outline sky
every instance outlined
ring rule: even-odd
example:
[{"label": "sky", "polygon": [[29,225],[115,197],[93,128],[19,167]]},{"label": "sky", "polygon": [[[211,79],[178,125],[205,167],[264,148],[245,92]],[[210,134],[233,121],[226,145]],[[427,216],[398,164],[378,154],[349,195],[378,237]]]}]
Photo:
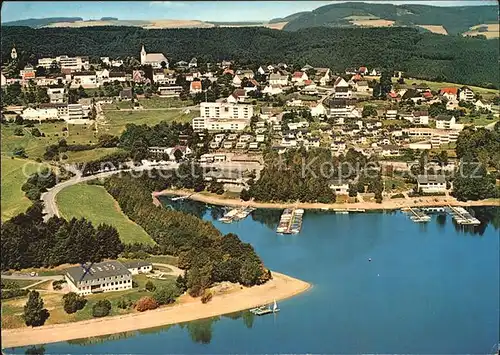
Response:
[{"label": "sky", "polygon": [[[69,1],[2,1],[1,6],[1,22],[5,22],[31,18],[60,17],[81,17],[85,20],[96,19],[103,17],[116,17],[121,20],[147,20],[170,19],[214,21],[267,21],[273,18],[286,16],[301,11],[309,11],[321,6],[345,1],[197,1]],[[440,6],[456,6],[493,5],[497,4],[497,0],[434,1],[428,0],[410,1],[364,1],[375,3],[391,3],[397,5],[410,3]]]}]

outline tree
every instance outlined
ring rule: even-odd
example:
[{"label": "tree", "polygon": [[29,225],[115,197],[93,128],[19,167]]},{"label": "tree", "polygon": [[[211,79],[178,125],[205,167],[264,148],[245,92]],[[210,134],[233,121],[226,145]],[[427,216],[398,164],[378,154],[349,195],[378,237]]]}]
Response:
[{"label": "tree", "polygon": [[182,160],[183,155],[182,151],[180,149],[176,149],[174,152],[174,155],[176,162],[180,162],[181,158]]},{"label": "tree", "polygon": [[136,310],[140,312],[142,312],[148,310],[152,310],[158,308],[158,304],[156,300],[153,298],[149,296],[144,296],[137,301],[136,306]]},{"label": "tree", "polygon": [[381,72],[380,83],[380,96],[384,98],[387,94],[391,92],[392,88],[392,78],[391,71],[385,70]]},{"label": "tree", "polygon": [[24,136],[24,133],[22,128],[18,127],[17,126],[14,130],[14,135],[19,136]]},{"label": "tree", "polygon": [[150,292],[152,292],[156,290],[156,286],[154,284],[151,280],[148,280],[145,285],[145,289]]},{"label": "tree", "polygon": [[261,275],[261,267],[259,263],[253,260],[247,259],[243,263],[240,272],[241,283],[246,286],[255,285]]},{"label": "tree", "polygon": [[41,137],[42,135],[42,134],[38,128],[35,127],[31,129],[31,132],[32,136],[37,137]]},{"label": "tree", "polygon": [[153,298],[159,305],[164,305],[173,303],[175,300],[180,294],[180,292],[178,288],[174,285],[169,285],[162,287],[158,288],[154,291]]},{"label": "tree", "polygon": [[379,114],[378,113],[375,106],[371,105],[364,105],[362,113],[362,117],[375,117]]},{"label": "tree", "polygon": [[251,197],[248,190],[247,189],[243,189],[240,193],[240,199],[242,199],[244,201],[248,201],[252,198]]},{"label": "tree", "polygon": [[64,295],[63,298],[63,307],[66,313],[71,314],[76,312],[84,308],[86,304],[87,300],[82,296],[80,296],[73,292]]},{"label": "tree", "polygon": [[100,300],[96,302],[92,308],[92,313],[93,317],[103,317],[108,316],[110,312],[112,307],[110,301],[108,300]]},{"label": "tree", "polygon": [[44,304],[43,300],[40,296],[39,292],[35,291],[31,291],[28,295],[28,300],[24,308],[23,318],[26,325],[34,327],[43,325],[50,315],[47,309],[44,308]]},{"label": "tree", "polygon": [[183,275],[179,275],[176,280],[176,285],[179,290],[179,291],[181,294],[185,292],[187,289],[186,277],[185,273],[183,277]]},{"label": "tree", "polygon": [[209,290],[205,290],[205,291],[202,297],[201,296],[201,301],[203,304],[207,303],[212,299],[213,295]]}]

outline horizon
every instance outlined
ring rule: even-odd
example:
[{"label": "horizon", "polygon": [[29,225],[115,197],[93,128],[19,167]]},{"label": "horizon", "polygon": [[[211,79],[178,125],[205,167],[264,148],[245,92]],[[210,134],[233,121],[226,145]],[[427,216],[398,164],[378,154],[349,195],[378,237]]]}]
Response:
[{"label": "horizon", "polygon": [[[208,22],[266,22],[276,18],[285,17],[298,12],[311,11],[322,6],[339,3],[356,2],[394,4],[392,5],[418,4],[439,7],[482,6],[499,5],[495,0],[436,1],[426,0],[417,1],[413,0],[404,1],[392,0],[378,1],[345,1],[251,1],[246,2],[242,1],[213,2],[207,1],[160,1],[138,2],[118,1],[114,2],[98,1],[94,2],[78,1],[65,1],[57,2],[57,8],[52,1],[3,1],[1,13],[2,23],[32,19],[38,19],[58,17],[79,17],[85,21],[98,20],[104,17],[114,17],[120,20],[196,20]],[[223,6],[225,11],[220,11]]]}]

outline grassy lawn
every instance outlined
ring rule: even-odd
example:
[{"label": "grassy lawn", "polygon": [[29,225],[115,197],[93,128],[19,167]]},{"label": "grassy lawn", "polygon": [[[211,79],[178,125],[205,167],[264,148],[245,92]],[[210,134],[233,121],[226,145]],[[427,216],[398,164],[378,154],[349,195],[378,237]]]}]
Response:
[{"label": "grassy lawn", "polygon": [[124,131],[126,124],[132,124],[142,125],[140,124],[153,125],[157,124],[162,121],[173,122],[191,122],[192,118],[199,116],[199,111],[192,111],[187,114],[182,112],[184,111],[180,109],[178,110],[169,110],[161,111],[163,110],[147,111],[143,110],[133,111],[104,111],[107,121],[107,122],[100,130],[101,133],[106,133],[115,135],[119,135]]},{"label": "grassy lawn", "polygon": [[111,104],[103,104],[102,106],[103,110],[108,110],[127,109],[132,109],[133,107],[133,103],[130,101],[116,101]]},{"label": "grassy lawn", "polygon": [[68,157],[68,159],[64,161],[68,163],[86,162],[99,159],[106,156],[123,150],[116,148],[94,148],[96,149],[81,151],[69,151],[65,153]]},{"label": "grassy lawn", "polygon": [[[444,82],[436,82],[424,80],[416,79],[405,79],[405,84],[410,87],[413,83],[417,84],[417,85],[421,83],[429,86],[430,90],[438,90],[445,87],[455,87],[459,88],[464,86],[464,84],[460,84]],[[498,94],[498,90],[493,89],[489,89],[480,87],[467,85],[470,89],[476,93],[483,95],[484,98],[492,97],[496,94]],[[397,81],[394,77],[393,82]]]},{"label": "grassy lawn", "polygon": [[14,285],[14,284],[20,288],[22,288],[33,284],[39,281],[40,280],[21,279],[5,279],[4,282]]},{"label": "grassy lawn", "polygon": [[137,242],[151,245],[155,243],[141,227],[130,220],[120,209],[117,202],[107,192],[102,186],[81,184],[77,184],[63,189],[56,197],[57,203],[62,216],[67,219],[74,217],[79,218],[84,217],[88,219],[96,226],[104,223],[116,227],[120,235],[120,239],[125,243],[132,243]]},{"label": "grassy lawn", "polygon": [[176,266],[178,265],[178,257],[167,255],[152,255],[145,260],[154,263],[159,263],[168,264]]},{"label": "grassy lawn", "polygon": [[[68,144],[86,144],[97,143],[97,139],[93,130],[93,126],[89,125],[83,125],[67,124],[63,122],[45,123],[33,125],[46,135],[43,137],[34,137],[31,133],[31,128],[27,128],[13,124],[2,125],[1,134],[1,150],[3,155],[12,155],[13,148],[23,147],[29,157],[33,159],[38,158],[42,158],[46,147],[51,144],[55,144],[62,138],[66,139]],[[24,136],[15,136],[13,132],[18,127],[23,128]],[[67,128],[69,130],[63,133],[63,128]]]},{"label": "grassy lawn", "polygon": [[[390,177],[384,177],[383,180],[384,180],[385,190],[389,192],[399,192],[406,191],[412,188],[414,186],[411,184],[407,184],[404,180],[400,178]],[[394,184],[394,189],[393,187]]]},{"label": "grassy lawn", "polygon": [[183,101],[177,98],[164,98],[154,96],[150,98],[137,99],[142,107],[146,109],[153,108],[174,108],[179,107],[177,108],[185,107],[193,105],[193,101],[189,100]]},{"label": "grassy lawn", "polygon": [[159,279],[152,278],[148,278],[145,274],[139,274],[137,275],[133,275],[133,279],[138,285],[139,289],[144,289],[145,285],[147,281],[151,281],[156,287],[160,287],[168,285],[174,283],[175,285],[176,277],[174,276],[167,276],[166,279],[159,280]]},{"label": "grassy lawn", "polygon": [[26,197],[21,189],[21,187],[26,181],[29,175],[37,171],[42,164],[37,163],[31,160],[25,159],[12,159],[3,155],[1,157],[1,220],[4,221],[26,210],[31,205],[31,201]]},{"label": "grassy lawn", "polygon": [[478,118],[471,119],[469,118],[463,118],[460,123],[463,123],[467,125],[481,126],[485,126],[494,123],[498,121],[498,119],[486,119],[487,115],[482,115]]}]

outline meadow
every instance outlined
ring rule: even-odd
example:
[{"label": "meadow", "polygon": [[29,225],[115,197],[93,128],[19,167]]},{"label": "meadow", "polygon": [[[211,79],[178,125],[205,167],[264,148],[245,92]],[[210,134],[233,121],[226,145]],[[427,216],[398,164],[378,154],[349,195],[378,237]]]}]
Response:
[{"label": "meadow", "polygon": [[1,158],[1,220],[4,221],[26,210],[32,203],[24,194],[21,188],[30,174],[35,173],[40,168],[42,164],[26,159],[14,159],[3,156]]},{"label": "meadow", "polygon": [[66,188],[57,194],[56,199],[57,204],[62,217],[69,220],[73,217],[79,218],[83,217],[91,221],[94,225],[105,224],[112,225],[118,230],[120,237],[123,243],[135,243],[135,242],[152,245],[156,244],[144,230],[144,229],[129,219],[121,210],[117,203],[112,196],[108,194],[104,187],[96,185],[78,184]]}]

